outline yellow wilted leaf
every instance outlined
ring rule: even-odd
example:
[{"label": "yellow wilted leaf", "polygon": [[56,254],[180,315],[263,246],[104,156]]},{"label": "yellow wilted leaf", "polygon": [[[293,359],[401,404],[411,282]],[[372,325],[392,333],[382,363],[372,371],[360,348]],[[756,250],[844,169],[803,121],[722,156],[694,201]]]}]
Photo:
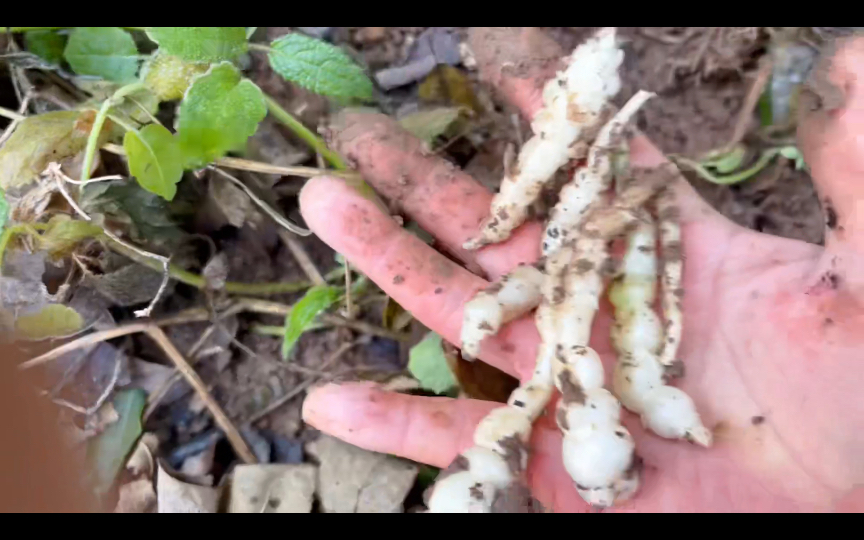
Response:
[{"label": "yellow wilted leaf", "polygon": [[482,113],[482,108],[474,93],[471,83],[462,71],[452,66],[446,65],[439,65],[429,74],[419,86],[418,93],[421,100],[432,103],[441,103],[458,107],[463,107],[477,113]]},{"label": "yellow wilted leaf", "polygon": [[49,304],[36,313],[28,315],[19,316],[15,324],[16,333],[20,338],[30,340],[40,340],[55,337],[64,337],[75,333],[82,329],[84,323],[82,318],[75,310],[60,304]]},{"label": "yellow wilted leaf", "polygon": [[22,121],[0,150],[0,188],[7,190],[29,184],[42,172],[50,162],[59,162],[84,150],[93,123],[94,111],[57,111],[29,117]]}]

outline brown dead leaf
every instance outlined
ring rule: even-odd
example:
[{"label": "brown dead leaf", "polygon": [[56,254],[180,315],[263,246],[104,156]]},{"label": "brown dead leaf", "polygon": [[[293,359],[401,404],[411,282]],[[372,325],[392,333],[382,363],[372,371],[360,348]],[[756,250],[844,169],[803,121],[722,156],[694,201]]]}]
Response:
[{"label": "brown dead leaf", "polygon": [[416,466],[406,461],[383,454],[367,451],[326,435],[322,435],[319,439],[309,444],[309,450],[320,462],[318,478],[318,493],[323,511],[329,513],[403,513],[403,503],[414,482],[418,471]]},{"label": "brown dead leaf", "polygon": [[445,340],[442,340],[444,354],[450,368],[459,384],[462,392],[467,398],[506,403],[510,395],[519,385],[518,380],[490,365],[479,361],[470,362],[463,359],[459,350]]},{"label": "brown dead leaf", "polygon": [[152,479],[155,466],[154,457],[157,451],[159,444],[158,437],[153,433],[146,433],[141,436],[126,465],[126,469],[132,474],[136,476],[144,474],[148,479]]},{"label": "brown dead leaf", "polygon": [[251,200],[247,194],[233,183],[220,178],[210,182],[210,189],[208,195],[230,225],[240,228],[255,211]]},{"label": "brown dead leaf", "polygon": [[158,467],[157,482],[158,513],[217,513],[220,494],[220,489],[206,486],[197,485],[185,482],[176,478],[167,472],[161,462]]},{"label": "brown dead leaf", "polygon": [[312,509],[313,497],[315,491],[317,467],[310,464],[296,464],[290,465],[271,464],[267,465],[240,465],[234,469],[232,481],[229,508],[229,513],[310,513]]}]

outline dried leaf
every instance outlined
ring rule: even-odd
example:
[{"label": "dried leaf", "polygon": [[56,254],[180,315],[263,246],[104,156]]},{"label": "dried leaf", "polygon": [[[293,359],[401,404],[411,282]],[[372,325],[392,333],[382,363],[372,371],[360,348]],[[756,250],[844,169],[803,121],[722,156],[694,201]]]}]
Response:
[{"label": "dried leaf", "polygon": [[162,273],[136,264],[130,264],[116,271],[96,276],[88,274],[83,281],[111,301],[113,305],[124,307],[131,307],[151,301],[157,293],[163,281]]},{"label": "dried leaf", "polygon": [[443,107],[434,109],[416,112],[405,116],[399,120],[400,125],[418,138],[426,142],[431,145],[437,137],[444,135],[453,124],[459,119],[462,109],[458,107]]},{"label": "dried leaf", "polygon": [[22,339],[36,341],[73,335],[83,328],[83,319],[75,310],[60,304],[51,304],[44,307],[37,313],[19,316],[15,323],[16,335]]},{"label": "dried leaf", "polygon": [[234,469],[231,487],[229,513],[311,513],[317,477],[317,468],[310,464],[297,464],[291,465],[272,464],[268,465],[239,465]]},{"label": "dried leaf", "polygon": [[110,81],[125,83],[134,80],[138,69],[138,51],[133,38],[128,32],[116,27],[76,27],[70,36],[64,52],[65,57],[76,74],[97,76]]},{"label": "dried leaf", "polygon": [[161,51],[194,62],[216,62],[224,60],[234,60],[247,51],[246,27],[151,27],[146,30],[148,37],[159,45]]},{"label": "dried leaf", "polygon": [[219,490],[215,488],[187,483],[176,478],[167,472],[160,462],[157,477],[157,489],[158,513],[177,513],[181,514],[192,513],[216,513],[218,508]]},{"label": "dried leaf", "polygon": [[454,375],[459,387],[461,397],[486,401],[505,403],[511,394],[519,385],[518,380],[489,364],[482,362],[464,360],[456,347],[445,341],[442,343],[445,356],[451,371]]},{"label": "dried leaf", "polygon": [[272,69],[289,81],[322,95],[343,100],[358,99],[368,101],[372,99],[373,85],[361,67],[356,64],[347,54],[338,47],[321,40],[296,33],[290,33],[272,42],[269,58]]},{"label": "dried leaf", "polygon": [[12,135],[0,149],[0,188],[7,191],[12,188],[27,185],[40,175],[51,161],[59,161],[79,153],[85,148],[91,126],[92,111],[57,111],[28,117],[19,124]]},{"label": "dried leaf", "polygon": [[254,211],[253,203],[247,194],[233,183],[218,179],[210,184],[209,195],[222,213],[229,224],[240,229],[249,217]]},{"label": "dried leaf", "polygon": [[370,452],[329,436],[324,435],[309,445],[309,450],[319,462],[318,494],[324,513],[387,513],[402,512],[404,500],[414,483],[417,473],[416,465],[385,454]]},{"label": "dried leaf", "polygon": [[139,437],[142,431],[141,418],[147,399],[146,393],[138,389],[130,389],[118,392],[114,397],[113,404],[120,417],[118,421],[110,426],[98,436],[88,441],[87,453],[90,470],[94,476],[94,487],[98,493],[105,493],[112,485]]},{"label": "dried leaf", "polygon": [[147,478],[151,478],[155,472],[155,463],[154,456],[158,448],[159,443],[158,438],[154,433],[145,433],[141,437],[126,464],[126,469],[132,474],[136,476],[144,474]]},{"label": "dried leaf", "polygon": [[57,215],[52,217],[45,232],[38,237],[39,248],[46,251],[53,257],[62,257],[69,254],[83,240],[97,237],[103,233],[102,229],[88,222],[71,219],[65,215]]},{"label": "dried leaf", "polygon": [[178,122],[178,133],[180,146],[187,161],[187,168],[196,168],[207,164],[231,151],[242,149],[249,137],[255,133],[259,122],[266,116],[267,110],[262,91],[251,81],[242,78],[239,70],[229,63],[221,63],[212,67],[206,74],[195,79],[180,106]]},{"label": "dried leaf", "polygon": [[282,349],[282,359],[288,359],[292,349],[303,333],[314,323],[317,316],[337,302],[341,295],[341,289],[337,287],[325,286],[313,286],[306,293],[302,299],[295,304],[286,319],[284,339]]},{"label": "dried leaf", "polygon": [[447,65],[438,65],[419,86],[418,95],[423,102],[438,103],[464,108],[477,113],[482,113],[483,109],[473,91],[471,82],[461,70],[455,67]]},{"label": "dried leaf", "polygon": [[221,252],[209,261],[202,272],[208,290],[215,291],[223,289],[227,280],[229,269],[228,258],[224,252]]},{"label": "dried leaf", "polygon": [[1,189],[0,191],[0,235],[4,231],[6,223],[8,219],[9,208],[8,203],[6,199],[5,194]]},{"label": "dried leaf", "polygon": [[411,349],[408,367],[409,371],[420,383],[422,388],[440,394],[444,394],[456,388],[458,384],[449,366],[442,347],[442,336],[430,331],[423,340]]},{"label": "dried leaf", "polygon": [[160,196],[168,201],[172,201],[177,191],[176,185],[183,177],[183,154],[174,136],[163,126],[156,124],[149,124],[137,132],[127,130],[123,143],[127,156],[130,173],[144,189]]}]

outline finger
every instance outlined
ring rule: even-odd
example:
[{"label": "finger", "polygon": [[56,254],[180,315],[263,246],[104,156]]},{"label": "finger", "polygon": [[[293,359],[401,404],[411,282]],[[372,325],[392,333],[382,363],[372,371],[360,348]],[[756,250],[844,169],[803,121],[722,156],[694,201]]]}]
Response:
[{"label": "finger", "polygon": [[443,468],[449,465],[460,452],[472,446],[474,429],[484,416],[502,404],[475,400],[421,397],[384,391],[369,383],[328,384],[309,393],[303,405],[303,420],[313,427],[356,446],[372,451],[386,453]]},{"label": "finger", "polygon": [[864,251],[864,38],[859,37],[840,41],[825,50],[802,91],[798,137],[805,159],[811,170],[823,206],[826,223],[826,245],[829,249],[847,246],[860,252]]},{"label": "finger", "polygon": [[[421,322],[451,343],[459,345],[464,304],[489,283],[456,264],[425,244],[416,236],[399,226],[389,216],[383,215],[373,202],[364,198],[339,179],[320,177],[308,181],[300,195],[300,205],[303,218],[315,234],[354,265]],[[530,317],[524,317],[506,326],[500,333],[483,341],[480,357],[486,362],[512,375],[521,376],[531,373],[538,340],[537,330]]]},{"label": "finger", "polygon": [[536,224],[530,224],[517,231],[508,241],[478,253],[468,252],[461,245],[474,234],[489,211],[492,194],[480,184],[445,159],[430,155],[421,142],[392,119],[382,114],[346,111],[335,116],[328,130],[328,140],[333,147],[355,165],[364,178],[373,185],[375,189],[418,223],[420,227],[434,235],[443,248],[459,260],[471,265],[476,264],[494,280],[522,262],[533,263],[539,256],[540,227]]},{"label": "finger", "polygon": [[[466,399],[457,399],[421,397],[383,391],[373,383],[328,384],[310,392],[303,405],[303,420],[314,428],[364,449],[393,455],[445,469],[460,453],[474,445],[473,437],[477,424],[492,410],[502,405],[497,403]],[[561,435],[552,423],[541,418],[535,424],[529,446],[530,458],[526,478],[536,498],[546,507],[559,512],[588,511],[588,505],[580,498],[562,464],[561,457]]]}]

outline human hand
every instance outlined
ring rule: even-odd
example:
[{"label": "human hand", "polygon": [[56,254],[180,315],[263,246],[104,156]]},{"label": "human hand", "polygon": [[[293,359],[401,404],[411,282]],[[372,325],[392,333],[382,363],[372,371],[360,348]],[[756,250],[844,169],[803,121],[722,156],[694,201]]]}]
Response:
[{"label": "human hand", "polygon": [[[631,501],[609,511],[722,512],[826,511],[864,499],[854,487],[864,481],[864,400],[859,393],[864,384],[864,276],[856,270],[864,267],[864,88],[857,81],[864,72],[864,38],[846,43],[834,57],[829,76],[845,99],[845,106],[832,110],[828,100],[799,124],[801,145],[830,220],[824,247],[758,233],[735,225],[709,207],[681,177],[676,188],[682,219],[685,259],[685,327],[680,353],[688,372],[677,384],[693,398],[704,423],[713,428],[715,444],[708,450],[654,436],[641,428],[638,418],[625,412],[623,422],[632,434],[645,465],[641,490]],[[331,141],[381,194],[396,202],[452,256],[496,279],[521,262],[533,263],[539,256],[540,223],[526,223],[506,242],[469,253],[461,248],[488,213],[492,193],[445,161],[422,152],[421,144],[381,114],[356,113],[341,116],[334,124]],[[458,345],[464,304],[489,283],[432,249],[337,178],[315,178],[305,186],[301,195],[302,214],[313,231],[426,325]],[[314,427],[361,447],[443,467],[472,444],[473,431],[479,420],[500,403],[417,397],[382,391],[365,382],[321,387],[306,397],[304,419]],[[482,72],[528,119],[539,108],[541,87],[555,66],[538,60],[562,55],[531,30],[509,40],[506,48],[474,46]],[[550,414],[535,422],[526,480],[540,502],[553,511],[588,511],[561,462],[561,436]],[[539,337],[531,315],[513,322],[484,342],[480,359],[524,380],[532,373]],[[614,357],[609,341],[610,307],[604,300],[595,320],[591,343],[611,374]],[[644,136],[635,138],[630,148],[633,166],[653,167],[666,161]],[[475,43],[492,33],[489,29],[475,32]],[[517,69],[502,70],[503,62],[512,62]]]}]

